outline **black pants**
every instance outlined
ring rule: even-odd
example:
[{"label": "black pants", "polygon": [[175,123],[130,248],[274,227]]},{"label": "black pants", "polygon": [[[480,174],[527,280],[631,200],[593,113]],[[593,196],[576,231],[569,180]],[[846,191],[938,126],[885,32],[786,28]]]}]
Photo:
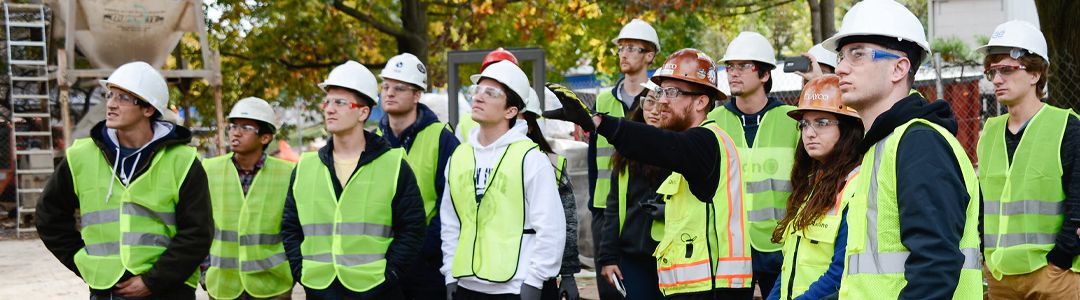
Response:
[{"label": "black pants", "polygon": [[783,263],[783,256],[782,251],[766,252],[760,252],[751,248],[753,272],[753,282],[760,288],[762,299],[767,299],[775,284],[777,279],[780,274]]},{"label": "black pants", "polygon": [[[603,210],[601,209],[591,208],[592,216],[592,236],[594,264],[598,267],[601,267],[597,259],[602,237],[601,232],[603,227],[604,217]],[[597,268],[597,288],[600,300],[620,300],[624,299],[621,293],[613,286],[600,276],[600,270]]]},{"label": "black pants", "polygon": [[486,294],[470,290],[459,286],[456,290],[453,296],[453,300],[519,300],[521,299],[520,295],[514,294]]},{"label": "black pants", "polygon": [[667,296],[666,299],[671,300],[708,300],[712,299],[721,300],[752,300],[754,292],[752,288],[720,288],[712,291],[688,294],[680,294]]}]

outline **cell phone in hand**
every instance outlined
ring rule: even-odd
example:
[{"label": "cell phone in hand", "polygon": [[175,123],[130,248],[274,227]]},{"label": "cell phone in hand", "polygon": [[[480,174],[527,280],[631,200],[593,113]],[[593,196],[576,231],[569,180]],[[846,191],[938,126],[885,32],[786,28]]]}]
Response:
[{"label": "cell phone in hand", "polygon": [[811,68],[810,63],[811,63],[809,58],[802,56],[795,56],[793,57],[786,57],[784,60],[784,67],[783,71],[787,73],[797,72],[809,72]]},{"label": "cell phone in hand", "polygon": [[621,295],[625,298],[627,294],[624,286],[622,280],[618,278],[618,276],[614,273],[613,272],[610,276],[615,287],[621,294]]}]

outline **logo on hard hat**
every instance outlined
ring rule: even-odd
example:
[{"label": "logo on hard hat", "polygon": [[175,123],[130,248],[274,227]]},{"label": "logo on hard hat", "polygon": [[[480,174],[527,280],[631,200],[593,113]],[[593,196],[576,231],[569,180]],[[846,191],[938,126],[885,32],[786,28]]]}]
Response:
[{"label": "logo on hard hat", "polygon": [[706,73],[705,69],[698,69],[697,72],[697,77],[700,79],[705,79],[706,77]]},{"label": "logo on hard hat", "polygon": [[825,101],[829,100],[830,96],[825,94],[809,94],[809,93],[804,96],[805,101],[806,100],[818,100]]},{"label": "logo on hard hat", "polygon": [[1000,31],[996,31],[992,34],[991,39],[995,39],[1000,38],[1004,36],[1006,32],[1006,30],[998,30]]},{"label": "logo on hard hat", "polygon": [[395,64],[395,68],[399,68],[399,69],[403,66],[403,62],[399,61]]},{"label": "logo on hard hat", "polygon": [[678,65],[674,63],[666,63],[663,68],[659,71],[659,75],[669,75],[673,74],[675,69],[678,68]]},{"label": "logo on hard hat", "polygon": [[710,67],[707,74],[708,80],[711,84],[715,85],[717,81],[715,67]]},{"label": "logo on hard hat", "polygon": [[698,52],[696,53],[699,58],[702,58],[707,60],[711,62],[713,61],[709,56],[702,52]]},{"label": "logo on hard hat", "polygon": [[417,66],[418,71],[422,73],[426,74],[426,69],[423,64],[418,63]]}]

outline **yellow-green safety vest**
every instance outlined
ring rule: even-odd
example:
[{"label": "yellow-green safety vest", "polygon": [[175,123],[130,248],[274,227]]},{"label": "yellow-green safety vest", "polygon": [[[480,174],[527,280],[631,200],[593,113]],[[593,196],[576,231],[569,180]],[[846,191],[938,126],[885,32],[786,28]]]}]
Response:
[{"label": "yellow-green safety vest", "polygon": [[[165,251],[177,232],[175,207],[179,199],[179,190],[198,154],[195,148],[184,145],[165,146],[155,154],[146,170],[126,186],[114,174],[112,167],[91,138],[78,139],[66,152],[67,162],[70,168],[75,193],[79,200],[82,226],[81,235],[86,245],[75,254],[74,261],[81,275],[91,288],[101,290],[110,290],[127,271],[139,276],[148,271]],[[199,278],[198,268],[187,270],[167,270],[167,272],[192,273],[184,283],[195,288]]]},{"label": "yellow-green safety vest", "polygon": [[401,163],[405,156],[403,149],[390,149],[372,161],[360,167],[344,185],[340,198],[336,195],[331,178],[332,174],[315,152],[305,152],[297,164],[295,180],[292,190],[304,236],[301,246],[302,258],[301,284],[311,289],[324,289],[331,285],[335,278],[351,291],[364,292],[384,283],[387,264],[385,254],[392,241],[392,201],[396,194]]},{"label": "yellow-green safety vest", "polygon": [[459,133],[462,139],[461,144],[467,144],[469,136],[469,132],[474,128],[478,127],[480,125],[476,121],[471,118],[471,113],[467,113],[459,117],[456,131],[455,132]]},{"label": "yellow-green safety vest", "polygon": [[[610,164],[610,158],[615,152],[614,146],[610,144],[606,138],[600,135],[596,135],[596,153],[595,160],[597,171],[597,176],[593,194],[592,196],[593,208],[602,209],[606,208],[606,200],[610,191],[610,179],[612,174],[612,170]],[[615,98],[613,91],[601,93],[596,100],[595,111],[601,113],[606,113],[610,116],[622,118],[626,115],[627,109],[622,102]]]},{"label": "yellow-green safety vest", "polygon": [[[831,265],[843,212],[847,205],[846,198],[841,197],[851,184],[847,184],[836,194],[834,206],[810,226],[798,231],[793,232],[791,223],[787,228],[783,243],[783,250],[784,261],[781,269],[780,286],[780,299],[793,299],[802,295],[809,289],[810,285],[818,281],[828,270]],[[847,177],[847,183],[860,172],[857,166]],[[798,214],[804,214],[803,207],[800,207]]]},{"label": "yellow-green safety vest", "polygon": [[654,254],[657,259],[659,286],[662,293],[666,296],[710,291],[714,288],[751,288],[752,270],[750,244],[747,239],[746,213],[743,208],[744,198],[739,158],[736,145],[722,130],[709,121],[701,126],[713,131],[719,143],[722,159],[719,163],[720,179],[711,204],[704,203],[691,193],[688,182],[681,174],[673,173],[658,188],[657,193],[665,196],[665,233]]},{"label": "yellow-green safety vest", "polygon": [[[405,158],[414,174],[424,202],[424,207],[426,215],[426,221],[429,225],[431,220],[437,212],[436,201],[436,178],[438,166],[441,135],[443,129],[446,125],[439,122],[430,124],[419,132],[413,142],[412,146],[407,152]],[[376,128],[376,134],[382,136],[383,134],[380,128]]]},{"label": "yellow-green safety vest", "polygon": [[[1056,235],[1060,232],[1064,221],[1063,204],[1065,194],[1061,178],[1063,174],[1060,151],[1067,121],[1071,114],[1070,110],[1045,105],[1030,120],[1015,151],[1011,166],[1008,160],[1005,138],[1009,114],[988,119],[984,127],[985,131],[978,145],[978,156],[981,163],[979,177],[984,199],[984,238],[986,266],[994,277],[1000,280],[1002,275],[1029,274],[1047,265],[1046,254],[1054,248]],[[1075,272],[1080,270],[1080,258],[1074,257],[1070,267]]]},{"label": "yellow-green safety vest", "polygon": [[460,231],[452,265],[452,277],[457,278],[472,276],[488,281],[501,283],[510,281],[517,272],[522,239],[525,232],[525,203],[523,166],[524,158],[529,151],[537,147],[532,141],[524,140],[510,144],[489,176],[483,194],[478,202],[475,180],[475,160],[472,146],[462,143],[450,158],[448,184],[450,188],[452,204],[460,222]]},{"label": "yellow-green safety vest", "polygon": [[236,299],[245,291],[253,297],[268,298],[282,294],[290,290],[294,283],[280,234],[283,208],[294,163],[276,158],[267,156],[263,166],[256,174],[247,194],[243,192],[238,173],[232,159],[234,153],[203,160],[203,166],[207,175],[214,219],[214,236],[210,253],[210,266],[206,272],[205,286],[210,296],[216,299]]},{"label": "yellow-green safety vest", "polygon": [[[905,276],[906,264],[910,251],[901,242],[898,205],[896,191],[896,161],[898,148],[901,138],[910,126],[917,123],[931,126],[948,141],[961,169],[969,200],[966,210],[965,226],[958,249],[964,256],[960,277],[952,299],[967,300],[983,299],[983,283],[979,250],[978,221],[979,208],[978,193],[978,179],[964,149],[953,135],[946,129],[923,119],[914,119],[896,128],[889,136],[874,145],[863,157],[862,170],[849,184],[848,192],[844,193],[848,206],[847,220],[848,224],[848,235],[845,264],[845,274],[841,282],[840,299],[896,299],[907,283]],[[945,169],[950,166],[937,166]]]},{"label": "yellow-green safety vest", "polygon": [[[628,167],[624,167],[624,172],[620,173],[619,177],[618,204],[619,228],[618,226],[620,238],[626,219],[626,212],[628,204],[627,198],[627,194],[629,182],[629,176],[630,176]],[[650,236],[653,240],[658,242],[662,240],[664,233],[664,222],[662,221],[652,220],[650,231]]]},{"label": "yellow-green safety vest", "polygon": [[724,106],[719,107],[708,114],[708,119],[712,120],[734,140],[742,157],[747,203],[746,207],[750,230],[750,241],[753,248],[762,252],[774,252],[781,249],[783,245],[771,243],[772,233],[779,222],[786,214],[786,201],[792,190],[790,179],[791,171],[794,164],[795,149],[801,136],[797,128],[797,122],[786,114],[797,107],[788,105],[781,105],[768,110],[761,119],[752,147],[746,141],[742,120]]}]

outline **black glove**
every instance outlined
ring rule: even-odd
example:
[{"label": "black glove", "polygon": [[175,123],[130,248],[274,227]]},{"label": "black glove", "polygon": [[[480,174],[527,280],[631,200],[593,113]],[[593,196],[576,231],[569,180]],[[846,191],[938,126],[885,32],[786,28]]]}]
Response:
[{"label": "black glove", "polygon": [[523,282],[520,291],[520,296],[521,300],[540,300],[541,296],[541,289],[532,286],[524,283]]},{"label": "black glove", "polygon": [[662,196],[651,199],[646,199],[646,200],[637,202],[639,206],[643,209],[652,220],[657,221],[664,221],[665,211],[665,207],[666,203],[662,200]]},{"label": "black glove", "polygon": [[555,83],[547,83],[546,87],[554,93],[562,104],[562,108],[543,112],[543,117],[546,118],[568,121],[580,126],[585,132],[595,132],[595,127],[592,118],[594,111],[587,106],[573,91],[566,87]]},{"label": "black glove", "polygon": [[563,275],[559,287],[559,291],[560,299],[575,300],[580,300],[579,291],[577,287],[575,277],[571,274]]},{"label": "black glove", "polygon": [[446,285],[446,299],[449,300],[453,300],[457,287],[457,283],[455,281],[454,283],[450,283]]}]

